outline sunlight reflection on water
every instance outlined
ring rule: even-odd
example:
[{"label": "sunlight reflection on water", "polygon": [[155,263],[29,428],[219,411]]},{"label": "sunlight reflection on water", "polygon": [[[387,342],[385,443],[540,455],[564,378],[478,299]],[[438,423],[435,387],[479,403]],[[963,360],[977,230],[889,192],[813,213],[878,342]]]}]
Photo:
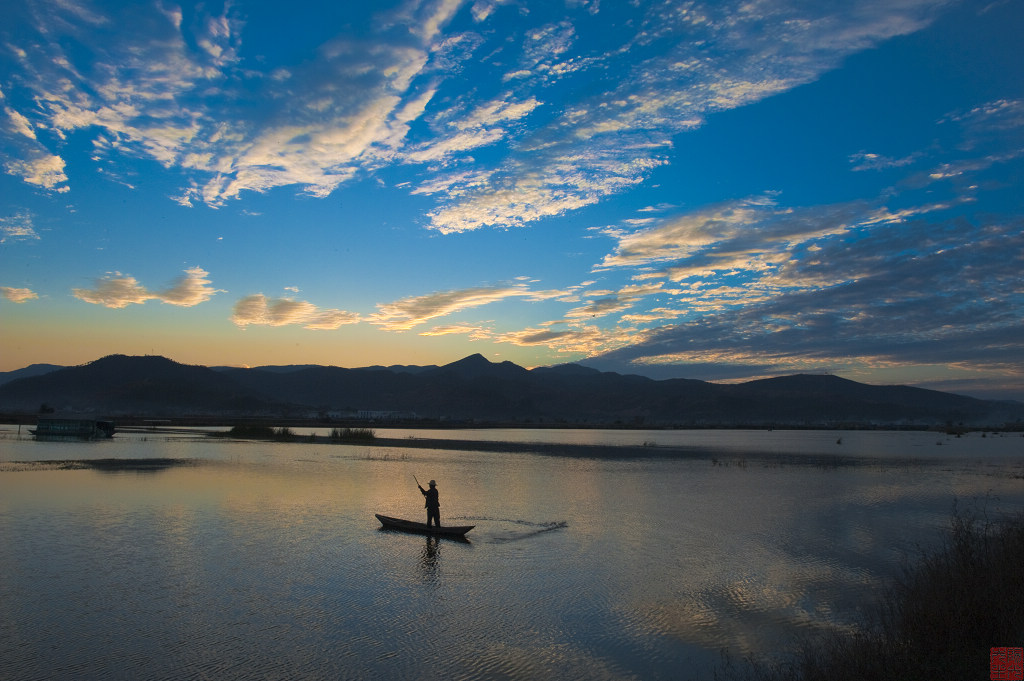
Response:
[{"label": "sunlight reflection on water", "polygon": [[[6,438],[0,468],[0,656],[10,677],[287,678],[708,678],[722,647],[739,654],[782,649],[800,631],[849,626],[907,553],[933,542],[947,522],[954,498],[1012,512],[1024,508],[1020,458],[1006,459],[1008,438],[973,439],[973,460],[946,456],[939,463],[905,461],[922,446],[920,434],[885,434],[890,458],[851,466],[806,465],[757,457],[732,443],[703,458],[597,459],[437,450],[213,441],[190,437],[125,437],[102,443],[46,443]],[[421,520],[424,510],[412,478],[439,480],[443,522],[476,525],[467,543],[382,531],[373,512]],[[110,457],[175,458],[192,462],[151,471],[34,469],[9,462]],[[805,453],[824,446],[820,433],[809,433],[813,443],[794,448]]]}]

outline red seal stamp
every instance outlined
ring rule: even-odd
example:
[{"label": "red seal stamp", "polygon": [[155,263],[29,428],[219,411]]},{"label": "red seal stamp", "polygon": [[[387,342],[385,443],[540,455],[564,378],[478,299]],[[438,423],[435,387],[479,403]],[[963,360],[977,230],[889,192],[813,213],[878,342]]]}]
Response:
[{"label": "red seal stamp", "polygon": [[992,647],[990,654],[990,681],[1024,681],[1024,647]]}]

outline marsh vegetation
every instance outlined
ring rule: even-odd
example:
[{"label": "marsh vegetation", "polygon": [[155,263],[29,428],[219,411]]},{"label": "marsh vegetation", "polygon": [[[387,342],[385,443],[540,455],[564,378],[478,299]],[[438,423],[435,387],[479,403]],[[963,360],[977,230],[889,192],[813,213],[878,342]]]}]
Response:
[{"label": "marsh vegetation", "polygon": [[854,630],[836,631],[802,641],[795,653],[784,659],[753,658],[740,663],[727,657],[722,668],[715,676],[717,681],[841,681],[926,680],[988,678],[991,647],[1018,646],[1024,637],[1024,565],[1024,515],[992,521],[984,509],[964,511],[954,508],[948,533],[941,545],[908,561],[886,591],[885,598],[868,611],[864,622]]},{"label": "marsh vegetation", "polygon": [[258,424],[234,425],[230,430],[222,433],[210,433],[211,435],[236,439],[258,439],[282,442],[370,442],[376,439],[375,431],[367,428],[333,428],[327,437],[319,436],[315,433],[303,434],[298,434],[288,427],[276,427]]}]

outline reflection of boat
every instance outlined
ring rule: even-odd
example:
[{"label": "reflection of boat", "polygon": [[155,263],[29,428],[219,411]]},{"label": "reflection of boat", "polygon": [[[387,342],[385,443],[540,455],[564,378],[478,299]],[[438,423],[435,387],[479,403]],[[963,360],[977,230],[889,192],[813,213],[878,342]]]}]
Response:
[{"label": "reflection of boat", "polygon": [[376,518],[380,521],[385,528],[424,534],[439,535],[462,537],[476,526],[443,526],[441,527],[429,526],[423,523],[390,517],[378,514],[375,514]]},{"label": "reflection of boat", "polygon": [[48,418],[38,420],[36,429],[30,431],[38,439],[83,439],[88,440],[114,437],[115,427],[112,421],[88,419]]}]

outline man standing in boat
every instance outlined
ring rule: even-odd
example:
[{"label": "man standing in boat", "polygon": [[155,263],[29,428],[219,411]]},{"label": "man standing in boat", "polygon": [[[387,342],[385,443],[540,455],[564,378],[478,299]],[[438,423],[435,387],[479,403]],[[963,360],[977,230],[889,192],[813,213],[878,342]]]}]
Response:
[{"label": "man standing in boat", "polygon": [[440,528],[439,496],[435,480],[430,480],[428,484],[429,489],[425,490],[417,483],[417,486],[425,498],[425,507],[427,511],[427,526],[430,527],[433,521],[437,528]]}]

